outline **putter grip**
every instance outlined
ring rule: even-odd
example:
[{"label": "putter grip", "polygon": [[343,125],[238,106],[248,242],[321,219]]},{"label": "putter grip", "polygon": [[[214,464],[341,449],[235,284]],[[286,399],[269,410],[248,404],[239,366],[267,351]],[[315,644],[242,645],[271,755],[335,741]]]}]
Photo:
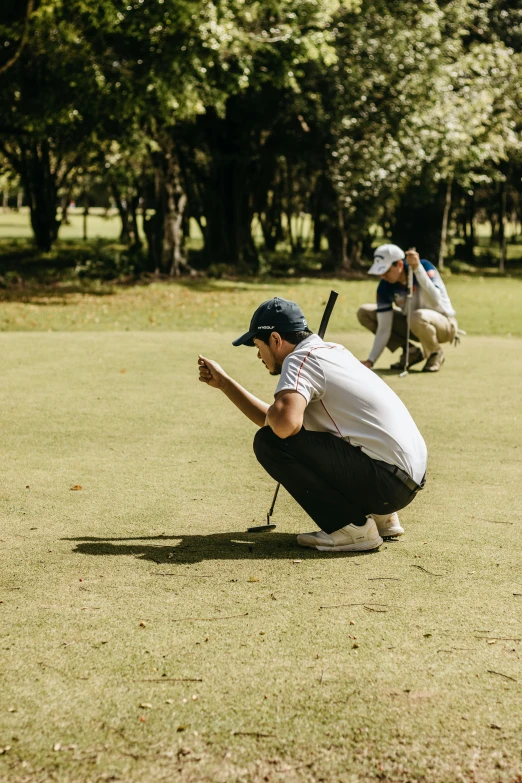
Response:
[{"label": "putter grip", "polygon": [[339,293],[332,289],[325,310],[322,317],[318,332],[318,336],[323,339],[325,334],[332,311]]},{"label": "putter grip", "polygon": [[413,294],[413,269],[409,266],[408,270],[407,289],[408,287],[407,296],[409,298],[411,298]]}]

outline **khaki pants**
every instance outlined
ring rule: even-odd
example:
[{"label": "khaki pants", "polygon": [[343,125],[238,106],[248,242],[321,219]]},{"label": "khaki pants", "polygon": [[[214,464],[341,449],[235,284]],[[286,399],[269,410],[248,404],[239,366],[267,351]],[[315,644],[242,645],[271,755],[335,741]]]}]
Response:
[{"label": "khaki pants", "polygon": [[[458,327],[456,319],[439,313],[430,309],[418,309],[411,312],[410,339],[421,343],[426,358],[440,349],[440,343],[451,342],[454,338]],[[398,348],[405,348],[407,325],[407,318],[397,309],[393,309],[393,322],[391,335],[387,345],[388,349],[393,352]],[[360,307],[357,313],[358,321],[365,327],[375,334],[377,330],[377,304],[365,304]]]}]

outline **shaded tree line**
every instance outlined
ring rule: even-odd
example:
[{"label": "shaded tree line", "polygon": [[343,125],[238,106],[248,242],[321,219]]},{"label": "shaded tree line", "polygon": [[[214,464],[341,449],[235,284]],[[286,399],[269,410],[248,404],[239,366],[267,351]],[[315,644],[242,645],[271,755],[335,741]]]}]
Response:
[{"label": "shaded tree line", "polygon": [[[442,266],[448,253],[448,231],[451,224],[459,239],[455,252],[464,260],[473,261],[477,218],[489,220],[505,256],[507,217],[520,221],[522,161],[521,126],[522,0],[423,0],[277,0],[264,4],[246,4],[238,0],[129,0],[128,7],[111,0],[88,4],[80,0],[34,0],[24,3],[6,0],[0,14],[0,164],[4,174],[17,176],[29,206],[35,243],[44,252],[55,243],[73,191],[88,205],[89,193],[102,190],[110,195],[121,217],[121,240],[144,253],[146,270],[172,275],[216,265],[242,273],[257,273],[262,258],[286,246],[283,268],[291,268],[305,254],[317,257],[317,266],[327,272],[349,271],[370,253],[376,227],[398,244],[414,245]],[[190,218],[199,224],[204,246],[197,256],[186,253]],[[312,230],[304,234],[305,216],[310,216]],[[263,242],[253,239],[256,225]]]}]

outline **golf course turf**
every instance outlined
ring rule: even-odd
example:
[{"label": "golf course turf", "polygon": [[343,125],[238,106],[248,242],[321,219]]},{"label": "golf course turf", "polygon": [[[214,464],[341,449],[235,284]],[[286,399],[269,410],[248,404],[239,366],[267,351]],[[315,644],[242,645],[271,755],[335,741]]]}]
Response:
[{"label": "golf course turf", "polygon": [[[272,534],[246,534],[248,525],[264,523],[275,485],[255,461],[251,445],[255,429],[220,393],[197,382],[197,353],[213,358],[258,396],[270,401],[275,383],[250,349],[232,347],[234,322],[227,331],[0,332],[1,377],[0,592],[1,652],[0,727],[0,780],[10,783],[102,781],[212,783],[275,781],[485,783],[522,781],[522,588],[519,493],[522,462],[522,342],[516,337],[470,335],[459,349],[447,348],[443,371],[432,376],[415,371],[403,380],[385,371],[389,355],[379,363],[383,376],[409,407],[427,442],[430,456],[427,487],[400,516],[407,535],[371,554],[325,554],[296,547],[295,534],[314,527],[283,489],[279,495]],[[359,357],[367,355],[370,337],[360,331],[337,331],[335,310],[328,337],[343,343]],[[323,302],[333,284],[324,281]]]}]

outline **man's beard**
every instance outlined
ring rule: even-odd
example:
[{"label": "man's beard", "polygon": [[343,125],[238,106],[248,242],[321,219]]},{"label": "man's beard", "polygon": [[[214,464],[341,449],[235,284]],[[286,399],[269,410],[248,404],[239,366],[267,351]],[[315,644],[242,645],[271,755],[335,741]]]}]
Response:
[{"label": "man's beard", "polygon": [[269,351],[273,361],[274,365],[274,366],[273,370],[269,371],[271,375],[276,376],[281,374],[282,368],[282,364],[278,363],[275,358],[275,356],[271,349],[269,347]]}]

